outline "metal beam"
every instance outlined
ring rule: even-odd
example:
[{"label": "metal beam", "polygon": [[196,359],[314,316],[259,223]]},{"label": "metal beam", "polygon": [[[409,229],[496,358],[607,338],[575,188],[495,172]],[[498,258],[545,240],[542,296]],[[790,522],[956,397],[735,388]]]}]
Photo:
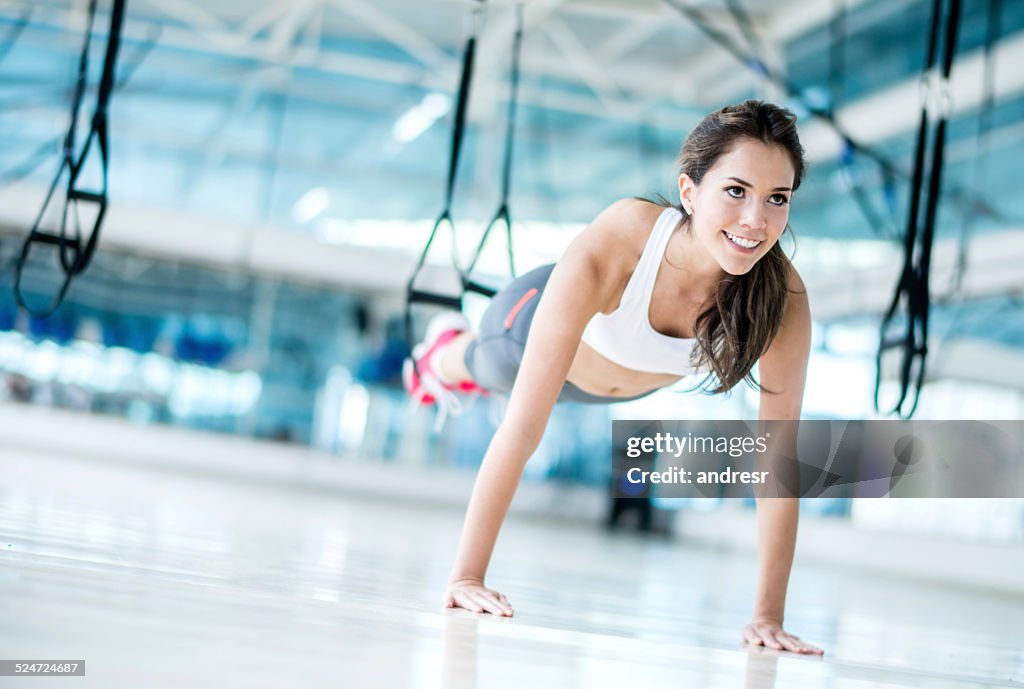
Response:
[{"label": "metal beam", "polygon": [[272,25],[267,45],[270,55],[274,56],[283,61],[289,60],[294,53],[296,40],[305,29],[306,25],[311,22],[316,12],[323,7],[323,0],[290,0],[286,12]]},{"label": "metal beam", "polygon": [[[516,8],[511,6],[499,9],[489,8],[478,41],[475,69],[474,96],[471,103],[470,118],[477,122],[490,122],[497,118],[502,110],[499,106],[506,102],[508,90],[508,65],[511,59],[510,52],[516,25]],[[521,71],[536,74],[531,56],[536,57],[541,48],[540,42],[536,40],[537,30],[558,9],[562,6],[565,0],[538,0],[522,6],[523,42],[521,61]],[[523,88],[522,84],[519,91],[522,98]]]},{"label": "metal beam", "polygon": [[[706,53],[691,64],[684,66],[672,83],[672,92],[678,100],[689,103],[699,102],[710,103],[728,102],[734,100],[737,94],[758,83],[760,78],[721,48],[711,45],[706,48]],[[770,14],[759,15],[752,13],[751,17],[758,33],[777,46],[783,46],[789,41],[831,20],[835,12],[835,3],[824,0],[791,0],[787,5]],[[846,0],[846,11],[850,12],[868,0]],[[891,0],[888,4],[893,12],[910,0]],[[737,39],[741,39],[738,29],[730,24],[726,31]],[[675,15],[679,21],[684,21],[679,15]]]},{"label": "metal beam", "polygon": [[423,36],[420,32],[386,12],[363,0],[330,0],[331,4],[344,12],[386,40],[392,43],[431,70],[441,74],[446,74],[454,69],[453,60],[432,41]]},{"label": "metal beam", "polygon": [[621,90],[615,80],[603,66],[598,63],[583,44],[564,23],[552,16],[544,25],[545,32],[560,51],[581,80],[590,88],[607,112],[611,113],[622,119],[632,119],[636,117],[636,106],[629,105],[624,98]]},{"label": "metal beam", "polygon": [[659,17],[643,17],[630,22],[622,29],[616,33],[598,49],[598,60],[604,64],[613,64],[649,39],[652,35],[665,26],[664,19]]},{"label": "metal beam", "polygon": [[288,12],[289,0],[274,0],[264,5],[262,9],[249,15],[235,30],[242,43],[250,41],[260,32],[268,29],[278,20]]},{"label": "metal beam", "polygon": [[[859,143],[876,144],[915,127],[920,117],[920,79],[914,77],[842,108],[837,114],[838,121]],[[958,58],[951,75],[949,87],[953,115],[979,107],[983,100],[985,57],[983,48]],[[994,88],[996,98],[1000,99],[1024,91],[1024,71],[1016,67],[1024,62],[1024,31],[1020,31],[1003,39],[993,47],[993,58],[998,66],[995,73]],[[830,128],[818,122],[810,122],[801,127],[801,139],[811,160],[832,159],[839,154],[842,143]]]},{"label": "metal beam", "polygon": [[198,32],[223,32],[228,28],[226,23],[209,11],[208,6],[200,6],[196,3],[185,0],[146,0],[148,4],[166,16],[170,18],[183,23]]},{"label": "metal beam", "polygon": [[[456,81],[455,62],[450,60],[446,76],[409,63],[326,50],[315,53],[298,49],[292,56],[288,66],[300,66],[320,70],[324,73],[449,92],[454,88]],[[159,45],[188,52],[204,53],[217,52],[229,57],[248,59],[276,66],[281,62],[272,57],[268,41],[249,35],[254,28],[251,24],[243,31],[213,32],[205,31],[200,33],[171,26],[162,26]],[[593,99],[574,93],[538,89],[524,83],[521,93],[522,103],[572,114],[598,116],[601,108]],[[550,55],[536,50],[533,55],[523,55],[523,73],[545,71],[558,78],[576,79],[576,75],[571,67],[558,60],[551,70],[544,67],[552,63]],[[124,36],[127,41],[144,42],[151,38],[151,23],[130,16],[125,23]],[[74,18],[68,10],[46,9],[36,12],[36,22],[66,27]],[[644,83],[660,97],[664,95],[663,80],[668,78],[667,74],[654,73],[648,75]],[[630,108],[606,112],[607,117],[634,122]],[[261,13],[260,24],[267,24],[274,15],[269,6]],[[38,43],[40,39],[27,32],[21,41]],[[330,93],[320,89],[325,103],[331,102]],[[267,82],[264,87],[270,92],[275,92],[275,84]],[[158,61],[160,55],[155,54],[146,59],[149,63]],[[185,64],[186,56],[175,57],[178,64]]]}]

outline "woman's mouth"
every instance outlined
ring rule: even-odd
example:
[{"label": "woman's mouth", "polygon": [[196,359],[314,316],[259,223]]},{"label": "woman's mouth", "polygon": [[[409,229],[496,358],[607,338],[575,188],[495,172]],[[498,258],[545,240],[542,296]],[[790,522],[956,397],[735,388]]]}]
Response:
[{"label": "woman's mouth", "polygon": [[745,253],[753,253],[762,242],[759,240],[752,240],[740,237],[725,231],[723,231],[729,242],[735,249]]}]

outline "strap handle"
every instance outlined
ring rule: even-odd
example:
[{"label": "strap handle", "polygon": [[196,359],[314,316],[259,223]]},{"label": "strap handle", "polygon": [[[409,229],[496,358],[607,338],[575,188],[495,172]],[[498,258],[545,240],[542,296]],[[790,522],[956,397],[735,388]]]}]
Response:
[{"label": "strap handle", "polygon": [[461,310],[465,286],[458,295],[447,294],[417,288],[416,282],[425,265],[431,247],[441,227],[447,224],[451,235],[451,262],[464,285],[466,278],[458,266],[457,253],[456,230],[451,212],[454,191],[465,133],[466,117],[472,83],[472,75],[475,58],[477,33],[479,29],[479,16],[485,0],[478,0],[471,11],[469,35],[464,47],[456,108],[453,122],[449,161],[443,208],[435,221],[430,234],[406,286],[406,297],[403,317],[407,347],[411,353],[413,345],[412,307],[414,303],[429,304]]},{"label": "strap handle", "polygon": [[[961,0],[950,0],[950,9],[946,18],[940,82],[940,108],[932,139],[928,186],[925,190],[926,156],[928,148],[929,114],[928,89],[923,90],[921,117],[917,137],[907,229],[904,239],[904,265],[893,299],[882,320],[879,347],[876,359],[876,380],[874,400],[876,410],[880,408],[879,400],[883,353],[899,347],[901,355],[899,370],[900,394],[891,412],[909,419],[917,409],[926,371],[930,295],[929,284],[931,253],[941,193],[941,182],[948,115],[948,82],[954,59],[961,12]],[[926,79],[935,66],[940,26],[943,15],[943,0],[933,0],[933,13],[924,74]],[[890,336],[898,307],[904,301],[907,307],[907,319],[901,336]],[[909,410],[904,408],[912,389],[913,393]],[[924,205],[923,217],[921,213],[922,201]]]},{"label": "strap handle", "polygon": [[412,296],[420,297],[430,293],[415,289],[415,282],[424,266],[431,247],[441,226],[447,223],[452,235],[451,259],[453,267],[458,270],[456,238],[456,231],[451,211],[455,185],[465,132],[466,117],[472,83],[472,75],[476,49],[476,34],[478,30],[477,16],[483,5],[483,0],[477,0],[477,4],[472,11],[470,33],[463,50],[462,66],[457,95],[457,104],[453,122],[449,161],[443,208],[435,221],[427,242],[422,251],[407,285],[407,299]]},{"label": "strap handle", "polygon": [[[15,295],[18,305],[34,316],[42,318],[51,315],[61,305],[73,279],[87,268],[96,250],[108,206],[109,134],[108,112],[110,100],[115,86],[117,58],[121,40],[126,0],[113,0],[103,68],[90,127],[80,151],[76,153],[77,124],[87,84],[89,51],[98,0],[90,0],[86,29],[70,111],[71,120],[64,138],[61,163],[45,197],[43,204],[22,247],[15,269]],[[22,289],[23,270],[35,242],[57,246],[64,277],[56,295],[43,310],[34,309],[27,304]],[[69,173],[59,232],[55,234],[39,229],[65,170]],[[78,178],[85,166],[94,138],[100,151],[101,191],[89,191],[78,186]],[[97,214],[87,239],[83,242],[78,213],[80,203],[97,205]],[[68,238],[68,210],[73,208],[75,236]]]},{"label": "strap handle", "polygon": [[498,222],[504,222],[508,260],[510,274],[514,277],[516,273],[514,259],[511,217],[509,207],[509,200],[512,176],[516,118],[521,67],[521,56],[523,29],[523,4],[516,5],[516,28],[513,39],[512,58],[509,82],[509,90],[502,171],[501,194],[497,210],[485,229],[471,261],[462,276],[462,282],[465,289],[473,291],[492,297],[496,290],[480,285],[470,278],[481,256],[489,235]]}]

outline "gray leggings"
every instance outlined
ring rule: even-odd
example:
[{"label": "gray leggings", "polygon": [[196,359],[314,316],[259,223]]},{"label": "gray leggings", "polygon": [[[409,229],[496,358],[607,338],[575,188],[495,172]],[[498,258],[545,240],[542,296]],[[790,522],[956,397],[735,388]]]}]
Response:
[{"label": "gray leggings", "polygon": [[[465,363],[477,384],[492,392],[507,393],[511,391],[520,366],[528,335],[540,298],[555,265],[551,264],[537,268],[515,279],[493,297],[482,318],[477,338],[468,345],[465,355]],[[566,381],[557,401],[599,404],[628,401],[646,396],[649,392],[633,397],[617,397],[592,395]]]}]

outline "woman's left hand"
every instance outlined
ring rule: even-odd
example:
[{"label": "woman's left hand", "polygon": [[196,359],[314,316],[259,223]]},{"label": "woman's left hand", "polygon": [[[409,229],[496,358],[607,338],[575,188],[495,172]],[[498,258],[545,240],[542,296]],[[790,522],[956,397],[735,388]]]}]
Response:
[{"label": "woman's left hand", "polygon": [[785,650],[797,653],[823,655],[823,650],[803,641],[798,637],[787,632],[783,629],[781,623],[773,620],[763,618],[754,620],[744,628],[742,635],[745,642],[754,645],[780,650]]}]

